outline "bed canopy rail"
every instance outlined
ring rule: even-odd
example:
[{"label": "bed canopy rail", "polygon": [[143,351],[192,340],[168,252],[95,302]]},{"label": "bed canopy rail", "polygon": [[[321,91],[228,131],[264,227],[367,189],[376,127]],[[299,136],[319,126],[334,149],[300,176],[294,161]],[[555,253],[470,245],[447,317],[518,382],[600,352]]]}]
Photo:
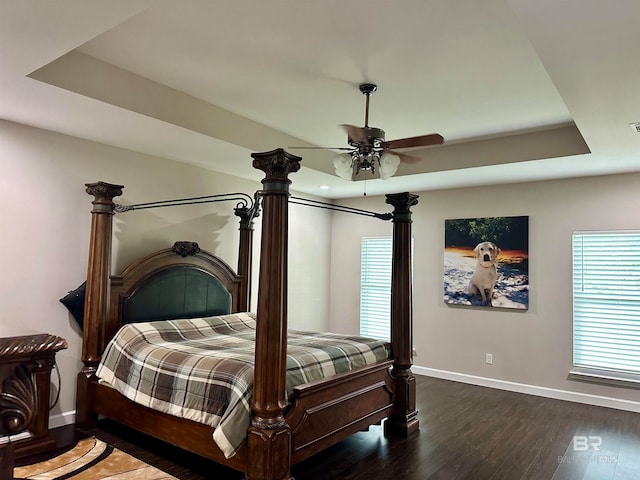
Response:
[{"label": "bed canopy rail", "polygon": [[178,199],[155,201],[129,205],[118,204],[114,203],[114,211],[117,213],[129,212],[127,211],[176,206],[189,205],[232,201],[237,201],[236,209],[241,208],[253,213],[254,218],[259,214],[259,191],[252,197],[247,194],[240,192],[201,196]]},{"label": "bed canopy rail", "polygon": [[386,221],[393,219],[393,213],[379,213],[347,206],[333,204],[311,199],[300,197],[291,196],[289,199],[289,203],[325,209],[341,212],[371,217]]}]

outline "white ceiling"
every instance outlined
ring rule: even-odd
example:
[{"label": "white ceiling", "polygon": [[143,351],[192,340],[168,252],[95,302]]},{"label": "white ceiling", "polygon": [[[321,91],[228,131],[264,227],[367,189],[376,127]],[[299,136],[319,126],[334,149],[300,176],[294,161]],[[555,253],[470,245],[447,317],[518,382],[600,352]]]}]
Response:
[{"label": "white ceiling", "polygon": [[639,138],[628,125],[640,120],[640,55],[640,3],[636,0],[407,0],[323,0],[218,1],[206,0],[56,0],[0,0],[0,118],[185,162],[252,179],[262,176],[251,168],[250,152],[282,147],[303,157],[303,169],[292,177],[294,189],[331,198],[362,195],[363,182],[346,182],[332,174],[330,151],[289,149],[293,146],[347,146],[339,123],[364,124],[364,98],[357,89],[361,82],[374,82],[380,87],[371,99],[370,125],[385,129],[387,140],[436,132],[444,136],[446,144],[410,152],[424,159],[417,165],[401,166],[397,176],[387,181],[370,180],[366,187],[369,194],[640,171]]}]

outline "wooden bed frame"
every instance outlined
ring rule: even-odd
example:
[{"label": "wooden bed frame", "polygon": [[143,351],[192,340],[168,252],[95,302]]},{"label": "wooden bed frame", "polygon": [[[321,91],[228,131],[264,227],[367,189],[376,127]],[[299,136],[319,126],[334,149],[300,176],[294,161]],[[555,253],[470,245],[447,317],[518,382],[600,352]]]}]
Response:
[{"label": "wooden bed frame", "polygon": [[211,427],[151,410],[133,403],[108,386],[99,385],[95,372],[106,344],[120,325],[123,302],[143,279],[171,264],[191,264],[220,278],[233,294],[232,311],[245,311],[249,308],[252,229],[251,221],[241,216],[240,250],[237,275],[222,261],[203,251],[182,257],[168,249],[148,256],[131,265],[119,276],[110,276],[112,219],[115,209],[113,198],[122,194],[123,186],[100,182],[87,185],[87,192],[94,197],[93,206],[86,292],[82,355],[84,366],[78,375],[76,425],[83,430],[94,426],[99,414],[245,473],[246,480],[291,480],[290,466],[386,418],[384,433],[407,435],[419,428],[415,400],[415,378],[412,372],[411,206],[417,204],[417,196],[407,193],[387,195],[386,202],[393,206],[393,253],[391,319],[391,360],[296,387],[290,403],[286,397],[285,382],[287,339],[287,259],[289,174],[299,169],[301,158],[278,149],[270,152],[252,154],[254,167],[264,172],[262,199],[262,231],[257,315],[256,350],[252,420],[245,442],[233,457],[226,459],[213,440]]}]

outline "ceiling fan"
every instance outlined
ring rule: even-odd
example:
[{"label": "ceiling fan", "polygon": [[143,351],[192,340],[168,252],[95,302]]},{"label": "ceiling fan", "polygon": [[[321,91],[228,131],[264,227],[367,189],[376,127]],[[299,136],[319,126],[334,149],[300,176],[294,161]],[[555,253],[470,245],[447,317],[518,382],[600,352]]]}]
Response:
[{"label": "ceiling fan", "polygon": [[343,179],[351,180],[362,171],[370,171],[373,175],[378,170],[381,179],[387,179],[394,175],[400,163],[414,163],[422,159],[396,151],[400,149],[419,147],[442,144],[444,140],[440,134],[431,134],[394,140],[385,141],[385,132],[381,129],[368,125],[370,97],[377,89],[377,85],[369,83],[364,83],[359,86],[361,93],[365,95],[366,99],[364,128],[345,124],[340,125],[347,133],[349,147],[290,147],[302,149],[324,149],[349,151],[349,153],[337,155],[333,160],[336,174]]}]

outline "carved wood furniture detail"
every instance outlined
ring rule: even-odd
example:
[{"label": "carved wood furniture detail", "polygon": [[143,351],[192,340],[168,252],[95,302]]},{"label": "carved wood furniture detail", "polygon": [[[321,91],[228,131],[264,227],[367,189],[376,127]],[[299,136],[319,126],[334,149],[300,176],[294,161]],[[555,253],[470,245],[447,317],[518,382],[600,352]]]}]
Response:
[{"label": "carved wood furniture detail", "polygon": [[30,438],[19,440],[10,444],[4,443],[0,449],[0,475],[7,473],[12,466],[13,459],[45,451],[55,446],[55,441],[49,434],[48,428],[49,416],[50,378],[51,370],[55,364],[55,353],[67,347],[67,342],[62,337],[46,334],[33,335],[4,338],[0,338],[0,436],[10,436],[25,432],[30,433]]}]

